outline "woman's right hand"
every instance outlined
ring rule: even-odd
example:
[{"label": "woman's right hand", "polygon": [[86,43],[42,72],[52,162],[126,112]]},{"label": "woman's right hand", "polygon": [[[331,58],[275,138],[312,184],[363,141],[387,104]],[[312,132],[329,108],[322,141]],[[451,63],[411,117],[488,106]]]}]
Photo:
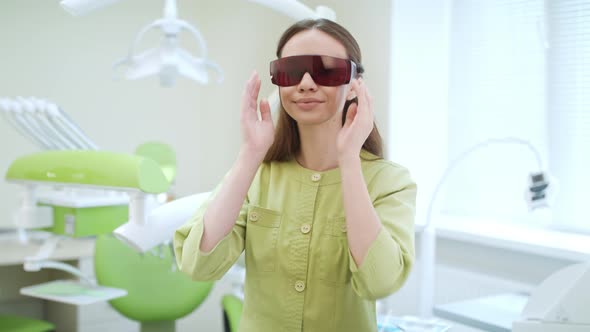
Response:
[{"label": "woman's right hand", "polygon": [[257,101],[261,84],[261,80],[255,71],[247,82],[243,92],[241,104],[241,117],[242,143],[242,152],[246,153],[250,156],[257,157],[261,163],[274,140],[274,125],[271,117],[270,106],[267,100],[261,100],[260,105],[261,121],[258,120],[257,109]]}]

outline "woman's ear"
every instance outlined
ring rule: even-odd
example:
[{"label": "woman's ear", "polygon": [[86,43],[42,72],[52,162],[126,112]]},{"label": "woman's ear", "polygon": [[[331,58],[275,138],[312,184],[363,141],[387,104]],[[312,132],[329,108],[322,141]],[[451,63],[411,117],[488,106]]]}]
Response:
[{"label": "woman's ear", "polygon": [[352,88],[352,84],[350,84],[348,90],[346,97],[346,100],[349,101],[355,98],[356,98],[356,94],[354,90]]}]

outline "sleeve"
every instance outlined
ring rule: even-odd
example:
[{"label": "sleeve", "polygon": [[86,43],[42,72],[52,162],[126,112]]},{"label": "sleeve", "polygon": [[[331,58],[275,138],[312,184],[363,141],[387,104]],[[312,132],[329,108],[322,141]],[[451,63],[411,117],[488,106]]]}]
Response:
[{"label": "sleeve", "polygon": [[414,238],[415,207],[417,191],[417,186],[406,169],[395,167],[386,167],[386,171],[381,171],[372,182],[372,191],[378,194],[372,203],[383,226],[377,237],[371,245],[361,266],[357,266],[349,250],[350,269],[352,273],[352,286],[356,293],[363,298],[374,300],[390,295],[399,289],[405,282],[409,275],[415,259]]},{"label": "sleeve", "polygon": [[246,218],[249,201],[248,196],[244,201],[235,224],[230,233],[223,238],[210,252],[205,253],[200,250],[200,245],[203,233],[203,223],[204,215],[208,205],[221,187],[220,183],[209,198],[197,211],[194,216],[183,225],[176,230],[173,238],[176,260],[180,270],[188,275],[195,281],[208,281],[219,280],[231,267],[237,260],[244,249],[245,236],[246,230]]}]

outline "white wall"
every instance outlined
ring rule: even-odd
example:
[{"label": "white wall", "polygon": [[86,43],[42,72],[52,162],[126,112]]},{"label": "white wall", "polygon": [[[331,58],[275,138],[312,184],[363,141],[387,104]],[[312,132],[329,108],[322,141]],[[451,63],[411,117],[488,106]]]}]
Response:
[{"label": "white wall", "polygon": [[[111,65],[127,53],[128,47],[141,27],[162,15],[163,1],[126,0],[84,17],[73,17],[62,10],[57,1],[5,0],[0,3],[0,96],[35,96],[52,100],[62,107],[101,148],[118,152],[132,152],[138,144],[150,140],[159,140],[169,143],[176,149],[178,160],[177,196],[212,189],[230,167],[239,148],[239,98],[244,82],[255,68],[263,78],[262,95],[268,95],[273,88],[268,77],[268,64],[273,58],[279,34],[294,21],[267,8],[245,0],[192,1],[178,0],[180,17],[194,24],[206,39],[210,57],[225,70],[225,82],[220,85],[213,84],[202,86],[182,78],[172,89],[161,88],[156,78],[133,81],[112,81]],[[389,26],[390,4],[388,0],[377,0],[359,7],[357,1],[315,1],[302,1],[309,6],[326,5],[337,11],[339,22],[345,25],[359,41],[364,54],[367,81],[375,98],[375,113],[383,135],[387,135],[387,109],[389,85]],[[40,150],[0,119],[0,170],[3,174],[11,162],[19,156]],[[0,183],[0,226],[9,223],[10,212],[18,202],[14,185]],[[186,37],[183,44],[196,51],[196,45]],[[157,43],[155,37],[142,44],[146,48]]]},{"label": "white wall", "polygon": [[423,207],[417,210],[417,223],[425,223],[426,210],[436,183],[442,173],[447,162],[448,69],[448,33],[450,0],[417,0],[413,1],[397,0],[393,2],[391,28],[392,43],[390,45],[392,54],[390,95],[392,112],[389,118],[389,128],[391,135],[390,155],[409,168],[418,184],[417,207]]}]

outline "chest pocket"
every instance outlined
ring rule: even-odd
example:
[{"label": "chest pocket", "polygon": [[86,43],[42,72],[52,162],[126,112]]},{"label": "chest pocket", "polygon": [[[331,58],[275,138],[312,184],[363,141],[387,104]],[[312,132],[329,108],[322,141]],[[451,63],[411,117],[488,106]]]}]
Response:
[{"label": "chest pocket", "polygon": [[344,217],[337,217],[328,219],[321,237],[320,252],[320,279],[335,284],[345,284],[351,279],[351,273],[349,267],[349,261],[347,231],[346,221]]},{"label": "chest pocket", "polygon": [[247,219],[246,240],[246,262],[247,266],[257,272],[271,272],[275,271],[277,263],[277,245],[282,216],[280,212],[252,205],[248,209]]}]

